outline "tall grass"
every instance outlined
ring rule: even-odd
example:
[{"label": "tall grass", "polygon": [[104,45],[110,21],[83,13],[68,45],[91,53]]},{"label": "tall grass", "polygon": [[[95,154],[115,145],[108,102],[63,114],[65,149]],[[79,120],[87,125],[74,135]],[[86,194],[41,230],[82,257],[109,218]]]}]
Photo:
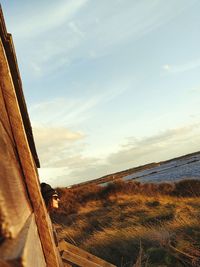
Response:
[{"label": "tall grass", "polygon": [[200,216],[200,203],[199,199],[200,187],[200,181],[187,180],[174,184],[143,184],[136,182],[130,182],[126,183],[122,181],[102,187],[94,185],[75,189],[58,189],[61,196],[61,207],[53,216],[58,232],[59,240],[64,239],[118,266],[134,267],[149,266],[147,267],[162,266],[176,267],[187,266],[200,266],[200,228],[199,224]]}]

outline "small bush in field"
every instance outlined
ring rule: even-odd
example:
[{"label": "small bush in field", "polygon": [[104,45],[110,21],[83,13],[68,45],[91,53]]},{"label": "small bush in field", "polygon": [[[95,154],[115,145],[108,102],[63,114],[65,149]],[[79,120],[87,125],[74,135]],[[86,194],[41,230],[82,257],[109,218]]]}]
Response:
[{"label": "small bush in field", "polygon": [[158,201],[148,201],[146,204],[146,206],[151,207],[156,207],[160,205],[160,202]]},{"label": "small bush in field", "polygon": [[158,185],[158,189],[160,193],[168,195],[171,194],[174,189],[175,185],[174,187],[174,184],[170,183],[161,183],[159,184]]},{"label": "small bush in field", "polygon": [[89,201],[93,200],[97,200],[99,197],[99,192],[101,189],[100,187],[94,184],[94,185],[83,186],[83,187],[71,189],[65,188],[57,188],[58,193],[61,199],[61,200],[58,211],[55,212],[58,213],[65,213],[69,215],[70,214],[75,213],[78,211],[79,207],[85,204]]},{"label": "small bush in field", "polygon": [[188,180],[183,180],[176,183],[175,182],[175,187],[173,191],[172,192],[173,195],[184,197],[199,196],[200,196],[200,180],[190,179],[192,180],[186,179]]},{"label": "small bush in field", "polygon": [[151,247],[153,248],[149,248],[147,251],[148,258],[150,263],[156,264],[156,266],[160,266],[158,265],[163,263],[168,265],[166,266],[177,266],[177,261],[175,257],[168,252],[163,248],[159,247]]}]

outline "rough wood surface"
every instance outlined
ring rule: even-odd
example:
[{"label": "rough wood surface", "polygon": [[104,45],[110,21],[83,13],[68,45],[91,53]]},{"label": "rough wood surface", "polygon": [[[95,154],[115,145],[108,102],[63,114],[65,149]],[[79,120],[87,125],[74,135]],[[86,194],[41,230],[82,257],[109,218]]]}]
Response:
[{"label": "rough wood surface", "polygon": [[28,142],[21,115],[13,83],[12,78],[4,49],[1,41],[0,43],[0,83],[5,103],[6,108],[11,126],[14,139],[25,179],[30,198],[33,208],[43,249],[48,267],[55,267],[59,266],[59,259],[52,235],[51,231],[47,217],[47,213],[44,202],[41,195],[40,191],[40,187],[37,170],[35,166],[35,162],[32,155]]},{"label": "rough wood surface", "polygon": [[46,263],[44,257],[40,241],[38,234],[36,225],[35,223],[34,214],[31,214],[27,221],[26,222],[23,228],[15,239],[10,239],[4,242],[1,249],[2,255],[2,259],[6,262],[12,266],[27,267],[35,267],[37,266],[42,267],[46,267]]},{"label": "rough wood surface", "polygon": [[4,100],[1,88],[0,86],[0,120],[8,134],[13,144],[14,144],[14,141],[11,129],[9,120],[6,109]]},{"label": "rough wood surface", "polygon": [[32,216],[31,221],[30,228],[29,228],[25,246],[24,249],[22,257],[22,261],[23,265],[22,266],[26,267],[30,266],[31,267],[39,266],[42,267],[46,266],[46,262],[44,256],[38,232],[34,216]]},{"label": "rough wood surface", "polygon": [[64,267],[72,267],[72,264],[65,262],[63,264]]},{"label": "rough wood surface", "polygon": [[79,256],[79,255],[73,253],[69,251],[64,251],[62,255],[62,257],[63,261],[67,260],[65,261],[75,264],[80,267],[86,267],[84,266],[91,267],[101,267],[101,265],[95,263],[89,260]]},{"label": "rough wood surface", "polygon": [[[83,266],[81,265],[84,264],[89,261],[92,263],[90,263],[91,265],[89,266],[96,266],[91,264],[95,264],[103,267],[114,267],[116,266],[96,256],[91,254],[86,251],[79,248],[63,240],[59,243],[59,247],[60,251],[64,251],[62,257],[63,259],[67,260],[68,255],[69,257],[69,259],[68,260],[73,258],[75,254],[76,255],[79,257],[75,257],[76,262],[72,262],[72,263],[76,263],[80,260],[79,266]],[[84,266],[86,266],[85,264]]]},{"label": "rough wood surface", "polygon": [[22,228],[29,215],[31,214],[31,208],[24,183],[23,182],[24,179],[21,170],[15,149],[8,134],[1,121],[0,122],[0,208],[1,220],[0,224],[1,232],[4,237],[16,237],[19,232]]},{"label": "rough wood surface", "polygon": [[4,261],[0,259],[0,266],[3,267],[14,267],[8,263],[7,263]]}]

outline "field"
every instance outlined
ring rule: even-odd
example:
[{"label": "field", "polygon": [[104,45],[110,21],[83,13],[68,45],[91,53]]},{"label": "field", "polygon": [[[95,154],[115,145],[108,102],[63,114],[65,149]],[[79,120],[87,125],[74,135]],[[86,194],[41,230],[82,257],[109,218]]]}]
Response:
[{"label": "field", "polygon": [[97,185],[87,186],[72,189],[58,188],[61,197],[60,209],[52,215],[58,234],[59,240],[65,239],[66,241],[76,245],[120,267],[139,267],[144,266],[148,267],[165,266],[173,267],[192,266],[200,266],[200,181],[194,180],[187,180],[173,184],[171,183],[155,184],[143,184],[138,182],[128,181],[129,182],[119,181],[103,187]]}]

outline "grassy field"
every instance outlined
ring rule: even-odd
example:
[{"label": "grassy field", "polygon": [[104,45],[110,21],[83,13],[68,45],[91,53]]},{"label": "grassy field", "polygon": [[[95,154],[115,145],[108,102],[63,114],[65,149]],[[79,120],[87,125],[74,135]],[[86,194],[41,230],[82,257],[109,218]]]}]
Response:
[{"label": "grassy field", "polygon": [[200,181],[189,180],[175,184],[142,184],[133,182],[125,183],[120,181],[103,188],[99,186],[89,186],[77,189],[58,189],[61,196],[61,207],[53,216],[58,234],[59,240],[63,239],[100,257],[120,267],[139,267],[144,266],[148,267],[161,266],[179,267],[186,266],[200,266]]}]

